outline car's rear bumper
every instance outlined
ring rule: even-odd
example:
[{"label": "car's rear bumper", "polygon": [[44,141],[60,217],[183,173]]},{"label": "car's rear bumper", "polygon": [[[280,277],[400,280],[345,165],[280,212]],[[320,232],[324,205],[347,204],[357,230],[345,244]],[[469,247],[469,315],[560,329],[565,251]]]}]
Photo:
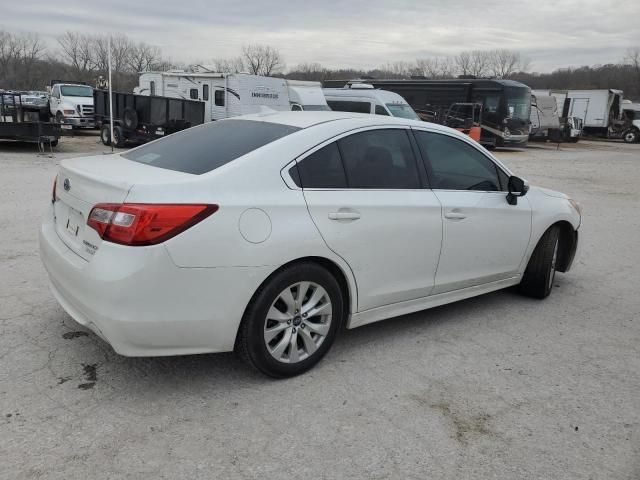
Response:
[{"label": "car's rear bumper", "polygon": [[126,247],[104,242],[90,261],[86,261],[68,248],[59,238],[55,230],[53,221],[45,221],[40,230],[40,255],[50,279],[52,293],[60,304],[74,320],[90,329],[106,341],[120,354],[127,356],[157,356],[229,351],[233,349],[238,326],[249,299],[270,271],[271,267],[189,268],[180,268],[175,265],[162,245],[151,247]]}]

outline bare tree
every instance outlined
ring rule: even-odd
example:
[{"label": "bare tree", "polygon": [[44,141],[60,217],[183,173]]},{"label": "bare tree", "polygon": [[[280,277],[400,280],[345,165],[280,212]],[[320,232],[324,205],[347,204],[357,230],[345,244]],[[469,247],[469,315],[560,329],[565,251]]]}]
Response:
[{"label": "bare tree", "polygon": [[59,36],[57,40],[63,57],[78,73],[90,72],[92,68],[92,58],[91,41],[90,37],[73,32],[67,31],[64,35]]},{"label": "bare tree", "polygon": [[258,75],[263,75],[268,76],[279,71],[285,66],[281,55],[279,51],[273,47],[260,45],[247,45],[242,47],[242,55],[245,65],[251,73]]},{"label": "bare tree", "polygon": [[226,73],[236,73],[244,71],[244,63],[242,57],[233,57],[235,58],[219,59],[214,59],[213,62],[214,68],[217,72]]},{"label": "bare tree", "polygon": [[471,52],[467,51],[464,51],[455,57],[455,62],[459,71],[461,75],[466,76],[472,75],[471,72],[471,65],[472,63]]},{"label": "bare tree", "polygon": [[502,78],[507,78],[509,77],[518,71],[521,61],[521,57],[520,53],[506,49],[497,49],[489,52],[489,66],[492,73],[495,77]]},{"label": "bare tree", "polygon": [[137,73],[152,70],[154,65],[158,64],[161,56],[159,47],[149,45],[143,42],[136,45],[132,45],[127,59],[128,69],[133,73]]},{"label": "bare tree", "polygon": [[640,84],[640,47],[637,47],[628,49],[625,57],[624,61],[632,67],[635,73],[638,84]]},{"label": "bare tree", "polygon": [[440,60],[436,57],[431,58],[422,58],[416,60],[416,65],[421,75],[430,78],[438,78],[440,71]]}]

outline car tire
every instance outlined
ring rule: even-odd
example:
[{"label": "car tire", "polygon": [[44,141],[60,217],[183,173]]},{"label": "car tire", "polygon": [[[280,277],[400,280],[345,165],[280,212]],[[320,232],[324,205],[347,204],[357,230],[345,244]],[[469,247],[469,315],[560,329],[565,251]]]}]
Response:
[{"label": "car tire", "polygon": [[558,254],[559,244],[559,228],[556,226],[551,226],[544,234],[535,248],[526,269],[519,287],[520,292],[525,295],[535,298],[541,299],[545,298],[550,294],[555,276],[556,270],[556,262]]},{"label": "car tire", "polygon": [[113,127],[113,145],[118,148],[122,148],[125,147],[126,142],[124,134],[122,127],[116,125],[116,126]]},{"label": "car tire", "polygon": [[[338,282],[330,272],[315,263],[300,263],[277,272],[261,286],[252,298],[244,314],[237,336],[235,349],[242,359],[259,371],[274,378],[290,377],[303,373],[318,363],[330,348],[342,323],[344,314],[344,299]],[[317,315],[308,315],[312,312]]]},{"label": "car tire", "polygon": [[101,128],[101,135],[100,135],[102,143],[106,146],[110,146],[111,142],[110,136],[111,134],[109,125],[103,125]]}]

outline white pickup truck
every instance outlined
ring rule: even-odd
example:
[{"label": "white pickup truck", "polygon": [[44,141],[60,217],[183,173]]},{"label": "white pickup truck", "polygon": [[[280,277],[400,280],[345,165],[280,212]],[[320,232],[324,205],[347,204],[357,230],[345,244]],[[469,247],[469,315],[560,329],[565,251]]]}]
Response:
[{"label": "white pickup truck", "polygon": [[63,127],[71,128],[76,127],[95,128],[94,109],[93,88],[86,85],[66,83],[57,83],[52,85],[49,102],[50,113],[55,119],[56,123],[62,124]]}]

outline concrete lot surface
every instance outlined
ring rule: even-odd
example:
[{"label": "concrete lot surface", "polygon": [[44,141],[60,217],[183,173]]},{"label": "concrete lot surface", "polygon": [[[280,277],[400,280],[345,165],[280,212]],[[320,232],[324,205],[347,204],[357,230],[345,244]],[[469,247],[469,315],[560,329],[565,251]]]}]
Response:
[{"label": "concrete lot surface", "polygon": [[559,148],[539,143],[525,150],[498,152],[500,158],[532,183],[564,191],[583,203],[582,251],[571,273],[557,275],[553,295],[543,302],[505,291],[343,332],[325,359],[307,375],[277,382],[250,371],[231,354],[168,358],[126,358],[116,355],[107,344],[72,321],[52,297],[37,252],[37,228],[50,196],[57,163],[64,157],[107,151],[93,135],[62,139],[54,157],[38,156],[32,146],[0,144],[0,479],[225,479],[229,478],[389,479],[639,479],[640,471],[640,145],[587,141]]}]

